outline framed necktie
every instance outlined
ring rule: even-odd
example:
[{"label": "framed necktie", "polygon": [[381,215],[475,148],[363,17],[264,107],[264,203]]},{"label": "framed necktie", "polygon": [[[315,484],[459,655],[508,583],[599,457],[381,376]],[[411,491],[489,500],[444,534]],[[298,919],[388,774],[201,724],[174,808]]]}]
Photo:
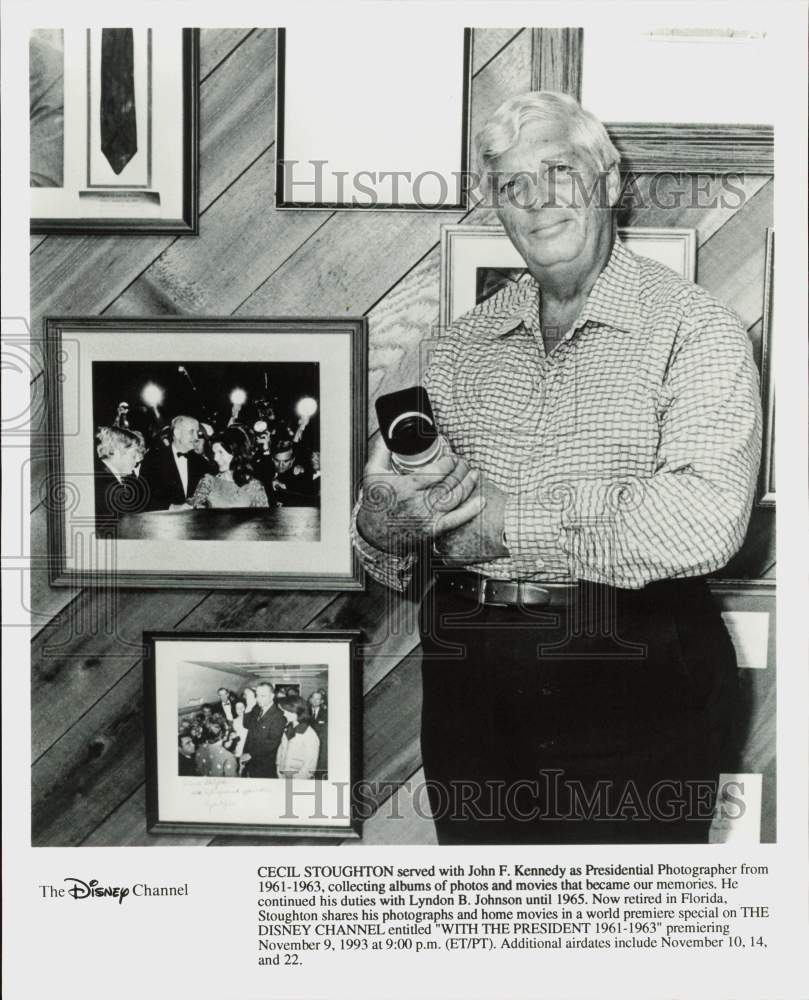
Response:
[{"label": "framed necktie", "polygon": [[106,28],[102,30],[101,51],[101,85],[100,118],[101,149],[114,172],[120,174],[138,150],[134,74],[134,41],[132,28]]}]

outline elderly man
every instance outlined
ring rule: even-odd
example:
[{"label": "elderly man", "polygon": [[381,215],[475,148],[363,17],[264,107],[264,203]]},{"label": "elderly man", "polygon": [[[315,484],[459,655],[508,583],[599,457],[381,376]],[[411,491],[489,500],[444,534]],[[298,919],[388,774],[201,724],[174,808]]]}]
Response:
[{"label": "elderly man", "polygon": [[748,523],[760,453],[760,411],[757,377],[745,331],[728,307],[658,263],[635,256],[616,239],[614,208],[620,191],[619,156],[600,122],[565,95],[540,91],[507,100],[476,138],[483,182],[528,271],[452,325],[439,339],[424,379],[446,447],[428,475],[396,476],[384,447],[371,455],[356,512],[353,539],[371,575],[393,587],[406,587],[424,541],[432,541],[434,578],[420,610],[423,663],[422,756],[438,836],[441,843],[705,842],[733,711],[736,665],[733,649],[705,581],[739,549]]},{"label": "elderly man", "polygon": [[138,432],[122,427],[100,427],[96,436],[97,441],[94,484],[95,517],[100,528],[102,524],[109,528],[125,512],[135,510],[144,503],[146,492],[138,481],[138,468],[146,452],[143,436]]},{"label": "elderly man", "polygon": [[198,419],[180,414],[171,421],[171,444],[167,447],[158,441],[143,461],[141,475],[149,485],[148,510],[166,510],[184,505],[193,494],[199,481],[208,469],[205,459],[198,453],[197,446],[200,439],[200,425]]}]

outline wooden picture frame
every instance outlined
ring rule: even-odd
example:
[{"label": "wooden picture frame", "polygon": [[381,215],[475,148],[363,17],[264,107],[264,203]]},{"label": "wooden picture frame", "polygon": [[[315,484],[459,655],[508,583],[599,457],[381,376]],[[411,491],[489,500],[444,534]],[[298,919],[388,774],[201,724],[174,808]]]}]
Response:
[{"label": "wooden picture frame", "polygon": [[[292,106],[293,88],[287,78],[291,52],[286,28],[277,29],[276,56],[276,209],[427,211],[464,212],[469,209],[469,194],[472,57],[472,28],[456,29],[460,64],[452,70],[447,63],[448,28],[441,34],[434,24],[426,35],[422,27],[412,26],[414,44],[433,46],[427,56],[420,52],[422,68],[431,65],[442,74],[440,83],[434,85],[442,94],[442,104],[457,105],[459,120],[442,129],[432,126],[434,149],[430,163],[394,162],[390,158],[409,155],[398,148],[389,154],[380,151],[384,133],[383,122],[388,115],[396,122],[398,112],[388,107],[398,92],[377,82],[370,89],[362,78],[369,58],[368,39],[359,35],[354,43],[362,50],[356,59],[339,47],[339,75],[329,78],[328,107],[324,123],[313,121],[316,109],[310,106],[296,111]],[[363,111],[355,116],[362,136],[368,129],[368,120],[377,121],[370,147],[356,153],[328,146],[337,139],[324,133],[331,132],[346,108],[357,110],[358,95],[339,101],[333,93],[341,78],[345,86],[353,85],[362,96]],[[406,54],[408,42],[397,36],[386,45],[377,38],[373,55],[378,61],[373,72],[391,72],[387,62],[396,64]],[[331,44],[314,57],[305,78],[306,87],[297,88],[313,95],[319,93],[311,76],[330,71],[321,64],[331,59]],[[297,164],[317,165],[311,175],[297,180],[287,176],[287,167],[294,169]],[[396,82],[409,103],[413,99],[413,76],[411,72]],[[376,92],[385,93],[385,101],[372,113],[366,106]],[[451,168],[435,170],[436,157],[452,155]],[[438,114],[433,94],[423,116]],[[451,190],[446,175],[454,175],[455,196]],[[320,142],[307,152],[306,141]],[[440,154],[437,147],[446,141],[447,147]],[[355,184],[349,200],[345,190]],[[438,182],[437,194],[429,176]],[[313,36],[307,36],[307,43],[313,46]],[[299,120],[300,134],[293,131]],[[302,196],[293,197],[297,188]]]},{"label": "wooden picture frame", "polygon": [[[525,263],[500,225],[471,226],[462,224],[449,224],[441,227],[441,247],[439,329],[444,329],[478,303],[476,271],[488,267],[508,274],[514,271],[525,272]],[[620,239],[636,252],[672,266],[681,276],[693,281],[696,273],[697,232],[694,228],[654,227],[623,227],[618,229]]]},{"label": "wooden picture frame", "polygon": [[[362,473],[366,448],[367,326],[366,319],[158,318],[73,318],[45,320],[46,388],[50,469],[42,493],[48,512],[49,583],[54,586],[174,587],[341,590],[363,590],[364,574],[349,537],[350,513]],[[204,483],[214,487],[223,467],[200,461],[217,457],[210,432],[227,430],[234,423],[239,426],[236,444],[251,467],[247,473],[249,496],[229,485],[234,500],[202,496]],[[113,480],[98,428],[120,426],[120,400],[128,406],[123,420],[127,435],[139,434],[142,465]],[[186,453],[185,483],[171,450],[180,450],[170,419],[180,416],[194,441]],[[268,420],[277,424],[260,453],[256,445]],[[272,449],[279,444],[277,465]]]},{"label": "wooden picture frame", "polygon": [[[362,774],[362,695],[359,629],[316,632],[144,632],[143,674],[145,730],[146,818],[148,833],[220,836],[224,835],[356,839],[361,836],[361,818],[355,793]],[[273,743],[285,721],[281,716],[251,747],[249,736],[239,741],[231,721],[221,715],[218,732],[227,734],[214,760],[208,756],[208,739],[216,734],[195,711],[204,704],[216,715],[215,690],[221,685],[232,690],[238,700],[245,688],[294,675],[299,679],[301,699],[306,700],[312,690],[326,691],[326,724],[307,724],[317,737],[317,748],[310,753],[306,733],[298,733],[303,741],[300,755],[282,754],[288,766],[301,768],[279,777]],[[204,752],[182,761],[178,752],[181,732]],[[233,748],[224,753],[224,743]]]},{"label": "wooden picture frame", "polygon": [[[64,67],[64,116],[73,124],[63,127],[64,175],[60,184],[31,187],[31,235],[92,235],[197,234],[199,222],[199,98],[200,76],[199,29],[132,28],[135,38],[135,73],[138,116],[136,157],[119,171],[101,159],[98,119],[99,29],[64,29],[67,40],[62,59],[83,59],[87,69]],[[180,85],[180,93],[162,94],[159,82],[166,77]],[[32,134],[39,118],[32,112]]]},{"label": "wooden picture frame", "polygon": [[773,359],[774,334],[773,327],[774,249],[774,228],[769,227],[766,232],[765,266],[762,317],[761,376],[762,406],[763,415],[761,467],[759,480],[757,504],[761,507],[774,507],[776,503],[775,472],[775,375]]},{"label": "wooden picture frame", "polygon": [[[774,129],[768,125],[733,123],[677,123],[605,121],[605,126],[621,157],[621,172],[699,172],[712,174],[746,172],[771,175],[774,162]],[[532,34],[532,90],[550,89],[567,93],[581,101],[583,66],[586,55],[586,35],[583,28],[567,27],[563,28],[534,28]]]}]

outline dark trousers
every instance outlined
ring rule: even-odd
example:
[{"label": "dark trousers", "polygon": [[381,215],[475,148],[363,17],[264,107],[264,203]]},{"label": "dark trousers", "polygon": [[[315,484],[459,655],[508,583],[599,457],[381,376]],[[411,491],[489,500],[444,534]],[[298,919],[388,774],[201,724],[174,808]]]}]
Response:
[{"label": "dark trousers", "polygon": [[660,582],[634,592],[581,582],[566,608],[481,607],[465,601],[436,583],[424,597],[421,609],[423,667],[422,755],[430,802],[440,843],[706,843],[721,769],[727,766],[737,679],[734,649],[704,579]]}]

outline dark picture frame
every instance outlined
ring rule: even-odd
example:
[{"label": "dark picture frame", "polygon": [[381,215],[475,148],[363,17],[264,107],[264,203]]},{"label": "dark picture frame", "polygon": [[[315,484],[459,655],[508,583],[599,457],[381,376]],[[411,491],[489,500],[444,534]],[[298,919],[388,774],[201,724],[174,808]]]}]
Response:
[{"label": "dark picture frame", "polygon": [[[657,123],[604,121],[605,126],[621,157],[621,172],[698,172],[714,174],[743,172],[772,174],[774,165],[774,129],[767,125],[723,123]],[[582,67],[586,52],[586,38],[584,28],[566,27],[562,28],[534,28],[532,34],[532,90],[549,89],[564,92],[581,101]]]},{"label": "dark picture frame", "polygon": [[[459,179],[460,200],[454,201],[449,199],[431,204],[399,202],[349,203],[345,201],[301,201],[286,198],[285,151],[287,145],[285,135],[288,116],[286,105],[287,86],[285,76],[287,57],[287,42],[286,29],[279,27],[276,31],[276,98],[275,131],[276,153],[276,180],[275,207],[280,209],[428,211],[453,212],[465,212],[470,208],[469,189],[464,180],[469,174],[471,159],[471,95],[472,73],[472,28],[462,28],[462,50],[461,83],[462,105],[461,140],[457,168]],[[391,164],[374,164],[374,168],[390,170]],[[367,164],[362,164],[362,172],[367,173]],[[401,86],[408,86],[405,80]]]},{"label": "dark picture frame", "polygon": [[762,438],[762,452],[757,503],[759,507],[776,507],[775,455],[775,374],[773,360],[774,333],[773,326],[774,252],[774,228],[768,227],[766,232],[765,265],[762,313],[761,370],[762,412],[763,417]]},{"label": "dark picture frame", "polygon": [[[105,583],[115,587],[364,590],[364,571],[349,538],[350,513],[364,466],[367,435],[367,320],[363,318],[212,318],[165,317],[133,318],[45,318],[45,381],[49,474],[41,490],[48,514],[48,571],[51,586],[82,586]],[[99,532],[93,495],[95,434],[93,401],[86,387],[93,385],[92,366],[97,360],[148,364],[161,357],[170,362],[193,361],[195,357],[226,363],[239,351],[260,366],[279,359],[321,360],[318,376],[330,392],[319,413],[322,447],[322,487],[317,535],[300,535],[294,511],[289,511],[290,535],[259,529],[250,538],[242,525],[224,536],[158,527],[158,534],[119,532],[115,520],[108,532]],[[120,519],[161,517],[164,512],[127,514],[123,509]],[[255,515],[269,518],[272,512],[257,511]],[[223,550],[221,540],[235,540]],[[167,513],[167,518],[188,516]]]},{"label": "dark picture frame", "polygon": [[[354,840],[361,837],[362,823],[357,795],[351,794],[362,778],[362,668],[359,653],[360,629],[322,631],[212,632],[143,632],[143,671],[147,831],[151,834],[217,835],[290,838],[295,837]],[[171,813],[194,813],[196,799],[200,811],[215,814],[208,793],[220,796],[225,786],[236,807],[234,811],[249,812],[245,792],[257,797],[257,805],[282,801],[287,812],[293,790],[285,786],[288,781],[302,781],[296,790],[305,803],[313,799],[314,782],[304,779],[179,778],[176,774],[177,733],[167,727],[176,720],[177,676],[160,675],[158,661],[165,657],[166,670],[172,671],[175,649],[178,657],[197,644],[201,650],[221,649],[224,657],[246,648],[263,653],[256,669],[265,669],[282,650],[285,660],[296,646],[303,660],[314,655],[318,660],[332,656],[329,667],[329,761],[340,756],[341,766],[322,783],[324,787],[333,781],[336,788],[323,787],[315,822],[291,822],[295,817],[281,816],[274,821],[229,821],[222,818],[201,820],[169,818]],[[337,807],[339,818],[327,813],[329,802]],[[333,741],[340,743],[340,754],[334,753]],[[192,783],[193,798],[188,795],[188,782]],[[182,805],[171,798],[175,792]],[[161,759],[161,750],[170,759]]]},{"label": "dark picture frame", "polygon": [[197,235],[199,226],[199,144],[200,28],[182,28],[182,35],[182,152],[180,160],[182,172],[182,204],[180,214],[175,217],[152,217],[134,218],[126,216],[85,217],[31,216],[30,233],[34,235]]}]

